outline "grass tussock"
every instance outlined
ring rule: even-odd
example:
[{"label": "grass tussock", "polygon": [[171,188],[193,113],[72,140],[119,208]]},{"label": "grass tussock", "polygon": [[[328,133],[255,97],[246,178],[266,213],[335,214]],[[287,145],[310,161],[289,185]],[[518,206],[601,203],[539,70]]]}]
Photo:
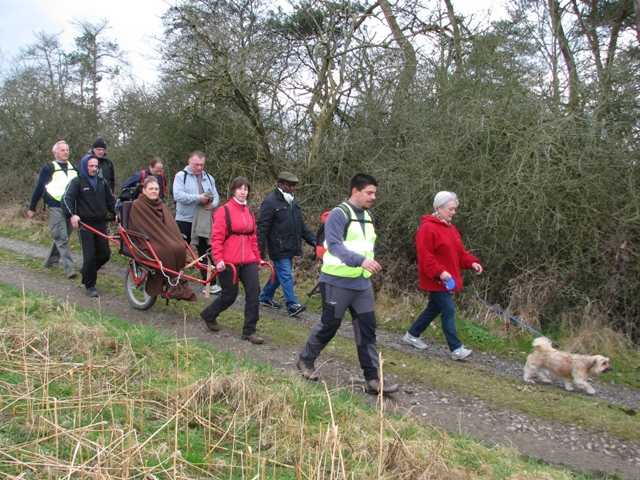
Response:
[{"label": "grass tussock", "polygon": [[0,435],[5,446],[0,453],[0,470],[5,476],[31,478],[163,478],[340,479],[363,478],[397,479],[540,478],[572,479],[571,473],[521,460],[513,450],[486,448],[468,439],[450,436],[406,418],[386,415],[383,402],[378,409],[367,408],[353,393],[335,392],[304,383],[292,374],[283,374],[185,340],[171,339],[145,327],[133,327],[120,320],[78,311],[59,301],[0,287],[0,419]]}]

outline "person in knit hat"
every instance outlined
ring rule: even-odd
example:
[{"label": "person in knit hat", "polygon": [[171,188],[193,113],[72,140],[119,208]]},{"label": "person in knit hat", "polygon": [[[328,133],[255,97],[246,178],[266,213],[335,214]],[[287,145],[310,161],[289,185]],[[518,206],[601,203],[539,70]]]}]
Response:
[{"label": "person in knit hat", "polygon": [[99,162],[98,176],[105,179],[111,188],[112,191],[115,192],[115,171],[113,163],[106,155],[107,146],[105,141],[102,137],[98,137],[93,143],[91,148],[88,154],[92,154],[95,155]]}]

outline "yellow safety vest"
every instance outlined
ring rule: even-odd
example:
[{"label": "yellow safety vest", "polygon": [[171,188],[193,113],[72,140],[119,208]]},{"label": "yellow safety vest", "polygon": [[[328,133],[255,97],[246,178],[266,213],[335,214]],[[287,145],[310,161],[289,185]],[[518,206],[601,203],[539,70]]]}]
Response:
[{"label": "yellow safety vest", "polygon": [[[344,202],[343,205],[347,207],[350,216],[349,223],[343,243],[350,250],[372,259],[374,258],[374,248],[376,235],[371,216],[367,210],[364,210],[364,230],[361,222],[356,216],[355,212],[351,206]],[[324,244],[327,249],[323,257],[323,265],[321,269],[323,273],[345,278],[356,278],[362,276],[368,278],[372,276],[371,272],[361,267],[352,267],[345,264],[332,254],[327,247],[326,238]],[[342,207],[337,207],[344,211]]]},{"label": "yellow safety vest", "polygon": [[65,191],[67,185],[73,178],[77,177],[77,172],[71,163],[67,163],[67,171],[65,172],[56,160],[52,162],[54,170],[51,181],[45,187],[48,194],[57,201],[60,201]]}]

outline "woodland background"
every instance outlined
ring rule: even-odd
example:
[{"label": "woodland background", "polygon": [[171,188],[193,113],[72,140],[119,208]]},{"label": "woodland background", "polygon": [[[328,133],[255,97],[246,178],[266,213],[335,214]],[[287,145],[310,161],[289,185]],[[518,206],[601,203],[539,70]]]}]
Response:
[{"label": "woodland background", "polygon": [[297,193],[309,225],[318,226],[320,214],[344,198],[349,177],[361,170],[377,177],[380,195],[374,209],[379,237],[379,257],[386,271],[384,281],[402,291],[416,291],[414,235],[423,213],[431,213],[433,195],[441,189],[456,191],[462,201],[455,221],[468,248],[484,262],[486,275],[467,284],[481,295],[542,329],[564,328],[593,317],[636,342],[640,341],[640,225],[638,196],[640,159],[640,0],[510,0],[508,20],[475,23],[456,12],[456,0],[294,1],[278,7],[268,0],[180,0],[167,9],[159,49],[163,71],[153,86],[124,83],[107,99],[98,88],[106,78],[117,79],[123,61],[117,42],[109,38],[108,18],[95,23],[77,21],[76,49],[64,50],[55,34],[42,32],[0,71],[0,190],[2,201],[27,203],[42,164],[51,159],[51,145],[61,137],[70,144],[72,161],[78,161],[98,135],[105,138],[120,184],[157,154],[163,157],[168,180],[185,165],[190,151],[203,150],[224,199],[229,180],[244,174],[256,189],[255,210],[261,197],[273,189],[278,171],[292,170],[303,180]]}]

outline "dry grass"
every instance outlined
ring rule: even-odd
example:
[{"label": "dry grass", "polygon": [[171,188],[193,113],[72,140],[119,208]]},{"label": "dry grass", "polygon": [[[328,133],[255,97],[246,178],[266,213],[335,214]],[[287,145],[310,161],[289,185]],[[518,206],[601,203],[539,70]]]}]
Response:
[{"label": "dry grass", "polygon": [[0,452],[0,472],[12,477],[49,478],[158,478],[337,479],[360,478],[399,479],[442,479],[497,478],[495,473],[512,463],[520,478],[554,478],[571,478],[567,473],[523,464],[513,452],[500,449],[488,450],[478,444],[417,425],[412,419],[387,416],[384,401],[373,411],[359,405],[356,399],[313,387],[290,374],[283,375],[261,368],[250,368],[185,340],[161,341],[148,329],[119,334],[116,327],[96,314],[82,317],[65,303],[33,296],[9,298],[6,293],[0,302],[0,393],[0,434],[5,445]]}]

